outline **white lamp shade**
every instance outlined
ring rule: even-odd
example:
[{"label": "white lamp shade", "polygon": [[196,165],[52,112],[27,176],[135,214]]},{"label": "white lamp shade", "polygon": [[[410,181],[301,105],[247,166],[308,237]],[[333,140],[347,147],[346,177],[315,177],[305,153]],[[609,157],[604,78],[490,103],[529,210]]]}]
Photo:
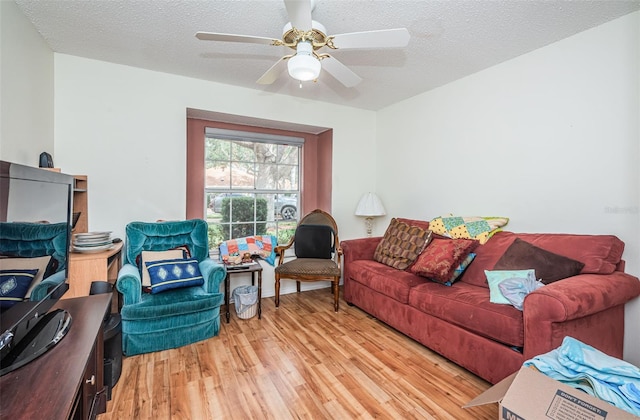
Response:
[{"label": "white lamp shade", "polygon": [[355,215],[359,216],[372,217],[381,216],[386,215],[386,211],[382,203],[375,193],[369,192],[363,195],[358,204],[356,210]]},{"label": "white lamp shade", "polygon": [[317,79],[321,70],[321,62],[312,54],[313,48],[309,42],[299,42],[297,46],[297,54],[289,59],[287,65],[290,76],[299,81],[309,81]]}]

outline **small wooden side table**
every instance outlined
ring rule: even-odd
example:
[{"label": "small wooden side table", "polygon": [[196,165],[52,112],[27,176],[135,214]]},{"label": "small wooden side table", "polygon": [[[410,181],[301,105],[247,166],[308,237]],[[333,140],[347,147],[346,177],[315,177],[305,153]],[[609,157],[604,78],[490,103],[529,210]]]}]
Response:
[{"label": "small wooden side table", "polygon": [[230,319],[229,303],[230,297],[230,279],[233,274],[251,273],[251,278],[252,286],[255,285],[255,275],[257,272],[258,284],[258,319],[261,319],[261,299],[262,277],[262,273],[263,269],[258,260],[253,260],[253,262],[246,266],[231,268],[227,265],[227,273],[225,279],[225,300],[226,322],[229,323]]}]

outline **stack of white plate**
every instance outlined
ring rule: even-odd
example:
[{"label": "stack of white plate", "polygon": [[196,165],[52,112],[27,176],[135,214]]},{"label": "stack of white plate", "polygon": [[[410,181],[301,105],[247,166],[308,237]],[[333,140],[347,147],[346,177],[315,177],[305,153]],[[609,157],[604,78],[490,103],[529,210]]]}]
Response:
[{"label": "stack of white plate", "polygon": [[78,233],[73,235],[72,244],[72,250],[75,252],[87,253],[100,252],[110,249],[114,246],[112,240],[110,231],[106,232],[96,232]]}]

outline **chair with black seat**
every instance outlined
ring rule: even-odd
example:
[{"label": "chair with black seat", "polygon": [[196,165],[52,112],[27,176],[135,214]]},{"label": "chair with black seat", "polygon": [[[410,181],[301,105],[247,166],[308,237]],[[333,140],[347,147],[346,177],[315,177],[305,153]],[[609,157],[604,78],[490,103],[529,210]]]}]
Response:
[{"label": "chair with black seat", "polygon": [[[275,247],[278,258],[278,264],[275,270],[275,306],[279,307],[280,279],[289,279],[296,280],[297,292],[300,293],[300,282],[331,281],[334,300],[334,309],[337,313],[339,306],[339,283],[341,275],[341,263],[342,251],[339,245],[338,230],[336,222],[330,214],[320,209],[316,209],[302,218],[296,228],[295,233],[287,245]],[[295,259],[285,262],[285,251],[293,246],[295,251]]]}]

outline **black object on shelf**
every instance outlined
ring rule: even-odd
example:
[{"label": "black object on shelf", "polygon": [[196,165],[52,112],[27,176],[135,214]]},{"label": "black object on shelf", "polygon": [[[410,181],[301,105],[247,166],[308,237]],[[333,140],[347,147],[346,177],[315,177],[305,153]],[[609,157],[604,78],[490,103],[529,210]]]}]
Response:
[{"label": "black object on shelf", "polygon": [[[107,390],[107,399],[111,400],[112,389],[116,384],[120,377],[122,369],[122,327],[120,314],[113,313],[108,315],[104,322],[104,384]],[[90,287],[90,295],[106,293],[111,293],[113,290],[113,285],[105,281],[93,281]]]}]

